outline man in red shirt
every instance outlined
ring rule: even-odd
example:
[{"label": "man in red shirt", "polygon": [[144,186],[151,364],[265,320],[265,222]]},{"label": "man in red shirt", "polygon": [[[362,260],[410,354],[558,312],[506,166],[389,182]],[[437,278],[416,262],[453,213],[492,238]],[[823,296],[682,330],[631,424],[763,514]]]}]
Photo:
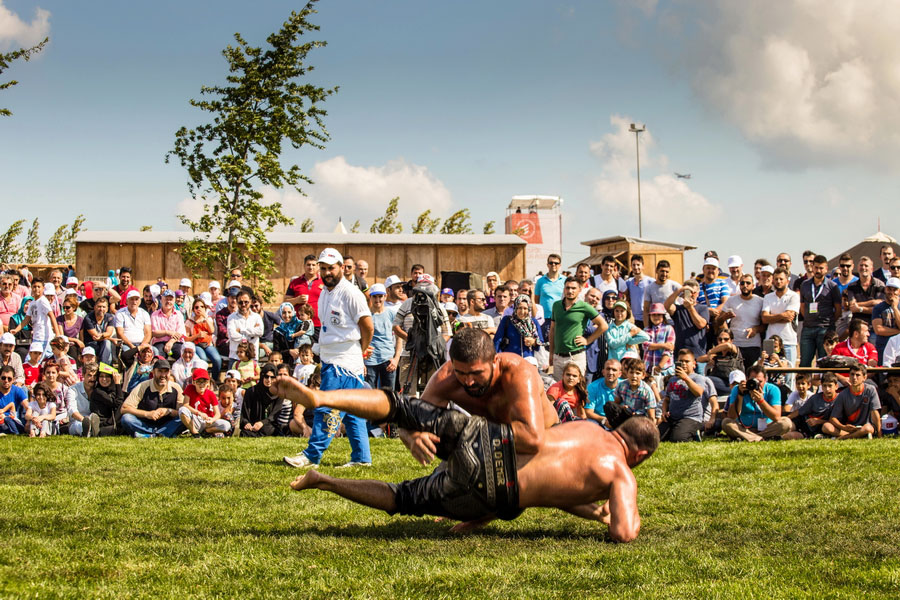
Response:
[{"label": "man in red shirt", "polygon": [[120,308],[125,308],[127,304],[127,293],[132,290],[138,290],[133,286],[132,271],[130,267],[125,266],[120,269],[119,279],[120,283],[109,290],[109,294],[113,302],[117,302]]},{"label": "man in red shirt", "polygon": [[[861,319],[854,318],[850,322],[848,329],[849,337],[843,342],[836,345],[832,351],[831,355],[848,356],[857,359],[860,364],[869,367],[878,366],[878,353],[874,345],[868,342],[869,330],[868,324]],[[844,386],[849,386],[850,382],[845,373],[835,374]]]},{"label": "man in red shirt", "polygon": [[313,323],[318,333],[321,324],[318,314],[318,300],[324,285],[319,273],[318,260],[315,255],[309,254],[304,259],[304,274],[291,280],[285,293],[283,301],[292,304],[296,308],[305,304],[311,305],[313,312]]}]

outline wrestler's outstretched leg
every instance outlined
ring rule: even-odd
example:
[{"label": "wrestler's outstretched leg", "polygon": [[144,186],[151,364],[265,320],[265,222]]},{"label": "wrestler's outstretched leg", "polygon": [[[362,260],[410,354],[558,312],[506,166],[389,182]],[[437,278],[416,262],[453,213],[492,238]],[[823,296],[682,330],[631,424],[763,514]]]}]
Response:
[{"label": "wrestler's outstretched leg", "polygon": [[377,421],[387,418],[391,411],[391,405],[386,394],[382,390],[360,389],[333,390],[325,392],[308,388],[289,376],[284,375],[277,378],[275,382],[270,388],[271,392],[279,397],[312,409],[325,406],[349,413],[368,420]]},{"label": "wrestler's outstretched leg", "polygon": [[374,480],[364,480],[344,479],[332,477],[311,469],[305,474],[298,477],[290,485],[296,491],[307,489],[318,489],[334,493],[344,498],[369,507],[390,512],[397,509],[394,491],[385,482]]}]

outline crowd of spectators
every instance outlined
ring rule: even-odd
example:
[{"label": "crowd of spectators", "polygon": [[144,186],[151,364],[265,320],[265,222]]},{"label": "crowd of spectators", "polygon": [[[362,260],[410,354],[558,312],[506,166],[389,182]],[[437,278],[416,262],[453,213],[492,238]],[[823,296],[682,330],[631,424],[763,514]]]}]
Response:
[{"label": "crowd of spectators", "polygon": [[[543,376],[547,397],[561,421],[591,419],[611,429],[634,414],[656,420],[662,439],[681,442],[719,435],[738,440],[869,437],[895,432],[900,410],[900,373],[868,371],[876,366],[900,366],[900,259],[885,245],[876,268],[872,258],[841,255],[836,271],[830,273],[825,256],[804,252],[802,274],[792,273],[790,255],[756,259],[751,274],[737,255],[720,264],[716,251],[706,252],[701,273],[682,282],[670,279],[671,265],[663,259],[646,275],[642,256],[632,255],[628,271],[612,255],[603,258],[596,273],[584,262],[563,273],[560,255],[549,255],[546,272],[533,279],[502,281],[497,271],[486,274],[484,289],[442,289],[421,264],[411,265],[408,280],[392,273],[383,283],[372,283],[367,262],[337,255],[333,262],[311,254],[270,311],[238,269],[229,270],[226,287],[213,280],[206,290],[194,290],[190,278],[171,286],[162,280],[138,290],[128,266],[80,282],[73,271],[53,270],[45,282],[23,269],[7,268],[0,278],[0,434],[103,436],[306,436],[326,427],[331,438],[345,428],[355,439],[384,432],[342,417],[335,422],[288,404],[269,392],[273,379],[284,373],[312,386],[351,374],[354,360],[342,366],[347,349],[372,335],[363,355],[365,385],[418,395],[444,361],[452,335],[462,327],[479,329],[493,337],[496,351],[520,354]],[[369,463],[368,445],[356,440],[358,463]]]}]

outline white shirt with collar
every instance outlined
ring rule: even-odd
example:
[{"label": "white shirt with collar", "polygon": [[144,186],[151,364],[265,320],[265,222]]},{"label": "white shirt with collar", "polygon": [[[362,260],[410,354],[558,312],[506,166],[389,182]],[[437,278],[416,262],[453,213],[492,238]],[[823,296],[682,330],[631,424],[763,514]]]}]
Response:
[{"label": "white shirt with collar", "polygon": [[262,335],[264,331],[264,325],[261,315],[252,311],[245,318],[238,310],[228,316],[226,323],[229,340],[229,358],[237,360],[237,348],[240,342],[245,339],[248,341],[253,349],[252,358],[257,358],[259,349],[259,339]]}]

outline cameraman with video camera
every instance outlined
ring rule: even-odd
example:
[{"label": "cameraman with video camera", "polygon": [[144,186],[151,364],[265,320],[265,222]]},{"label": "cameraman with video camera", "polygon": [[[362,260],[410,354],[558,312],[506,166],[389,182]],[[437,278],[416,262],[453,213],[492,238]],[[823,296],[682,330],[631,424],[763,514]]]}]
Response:
[{"label": "cameraman with video camera", "polygon": [[768,382],[765,369],[762,365],[754,365],[749,368],[746,381],[742,381],[731,391],[727,418],[722,422],[722,430],[731,438],[754,442],[772,438],[778,438],[792,430],[793,424],[789,418],[782,416],[782,406],[781,393],[778,387]]}]

